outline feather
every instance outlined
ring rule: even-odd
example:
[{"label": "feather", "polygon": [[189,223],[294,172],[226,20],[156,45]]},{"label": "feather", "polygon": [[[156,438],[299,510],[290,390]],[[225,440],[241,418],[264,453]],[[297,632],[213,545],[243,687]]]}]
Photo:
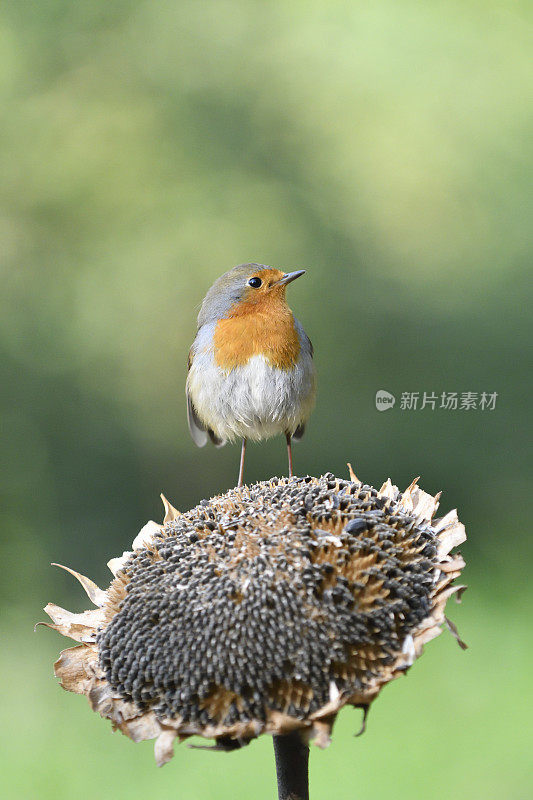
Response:
[{"label": "feather", "polygon": [[199,419],[192,403],[192,400],[187,392],[187,416],[189,429],[192,439],[198,447],[204,447],[208,440],[208,434],[204,426]]},{"label": "feather", "polygon": [[210,427],[207,432],[211,441],[215,446],[215,447],[219,448],[225,445],[226,444],[226,440],[221,438],[215,434],[213,430]]},{"label": "feather", "polygon": [[301,422],[298,426],[292,435],[292,439],[295,441],[300,441],[302,438],[304,434],[305,430],[305,423]]}]

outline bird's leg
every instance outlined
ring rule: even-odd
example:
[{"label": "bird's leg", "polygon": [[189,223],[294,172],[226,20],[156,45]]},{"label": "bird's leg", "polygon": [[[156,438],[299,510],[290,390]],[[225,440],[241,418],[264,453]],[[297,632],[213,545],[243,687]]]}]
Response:
[{"label": "bird's leg", "polygon": [[293,478],[292,450],[291,442],[292,436],[290,433],[286,433],[286,437],[288,457],[289,474],[289,478]]},{"label": "bird's leg", "polygon": [[243,483],[244,467],[244,462],[246,449],[247,439],[243,437],[242,444],[240,462],[239,474],[238,483],[238,488],[242,487]]}]

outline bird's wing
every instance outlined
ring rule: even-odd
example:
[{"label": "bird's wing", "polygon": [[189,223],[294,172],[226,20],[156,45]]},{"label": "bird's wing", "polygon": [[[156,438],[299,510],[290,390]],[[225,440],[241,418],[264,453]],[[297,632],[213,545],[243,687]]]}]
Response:
[{"label": "bird's wing", "polygon": [[187,415],[189,431],[193,440],[198,447],[203,447],[207,442],[209,437],[205,427],[202,424],[197,415],[190,396],[187,391]]},{"label": "bird's wing", "polygon": [[[188,390],[186,390],[187,404],[187,417],[189,430],[193,440],[198,447],[203,447],[207,442],[209,437],[205,427],[198,417]],[[192,359],[191,351],[189,352],[187,368],[189,373],[191,367]]]},{"label": "bird's wing", "polygon": [[[299,321],[295,317],[295,322],[297,330],[302,340],[307,346],[309,354],[313,359],[314,353],[314,348],[312,342]],[[305,433],[306,423],[302,422],[296,429],[292,435],[292,439],[295,441],[300,441]]]},{"label": "bird's wing", "polygon": [[[211,428],[205,426],[199,418],[188,391],[186,389],[187,405],[187,415],[189,431],[193,440],[198,447],[204,447],[209,439],[217,448],[222,447],[226,441],[218,437]],[[192,356],[190,351],[188,359],[188,371],[190,370],[192,361]]]},{"label": "bird's wing", "polygon": [[294,317],[294,322],[296,330],[300,340],[300,343],[304,350],[307,349],[307,350],[312,359],[314,355],[314,348],[312,343],[309,337],[305,331],[302,325],[296,317]]}]

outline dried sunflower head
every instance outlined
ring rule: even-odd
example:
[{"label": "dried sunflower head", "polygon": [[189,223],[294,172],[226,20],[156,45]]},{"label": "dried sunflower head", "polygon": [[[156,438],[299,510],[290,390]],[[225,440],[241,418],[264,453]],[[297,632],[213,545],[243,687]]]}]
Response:
[{"label": "dried sunflower head", "polygon": [[71,569],[97,608],[75,615],[50,603],[45,609],[52,620],[51,627],[80,643],[62,652],[54,667],[64,689],[88,696],[91,706],[136,742],[154,737],[157,764],[163,764],[172,757],[174,739],[198,735],[216,740],[216,746],[229,749],[245,744],[261,733],[286,733],[297,729],[320,746],[327,746],[337,712],[346,704],[367,708],[383,685],[409,668],[426,642],[440,634],[447,598],[464,587],[454,584],[464,564],[460,555],[450,556],[451,549],[467,538],[454,510],[441,519],[433,519],[439,500],[425,493],[413,482],[402,495],[388,480],[379,491],[360,482],[351,471],[349,482],[328,474],[318,478],[275,479],[226,492],[181,515],[164,499],[166,513],[162,526],[150,521],[133,542],[133,550],[108,563],[115,577],[106,592]]}]

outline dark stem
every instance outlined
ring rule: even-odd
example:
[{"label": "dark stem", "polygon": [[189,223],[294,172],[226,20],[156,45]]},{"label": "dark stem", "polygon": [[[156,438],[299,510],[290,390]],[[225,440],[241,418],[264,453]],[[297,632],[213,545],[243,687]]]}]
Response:
[{"label": "dark stem", "polygon": [[309,787],[308,770],[309,748],[303,741],[299,733],[295,731],[289,734],[273,736],[279,800],[309,800]]}]

